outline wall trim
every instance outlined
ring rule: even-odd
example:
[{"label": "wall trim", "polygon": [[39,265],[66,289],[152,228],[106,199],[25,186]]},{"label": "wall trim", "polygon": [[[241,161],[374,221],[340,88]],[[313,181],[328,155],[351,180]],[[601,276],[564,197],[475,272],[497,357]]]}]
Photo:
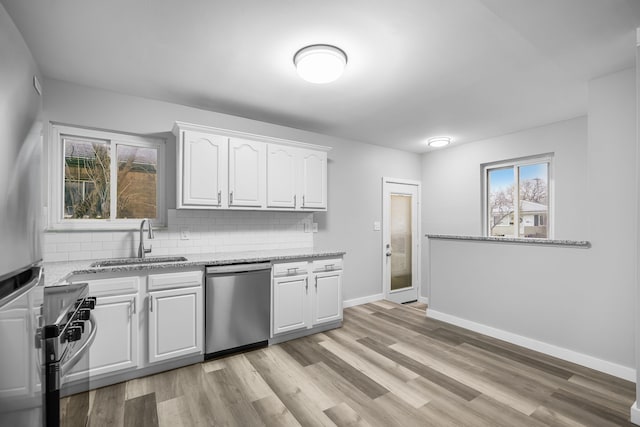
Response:
[{"label": "wall trim", "polygon": [[[536,351],[596,370],[636,383],[636,370],[631,368],[561,347],[488,326],[431,309],[427,309],[427,317],[439,320],[496,338]],[[640,410],[634,405],[636,411]]]},{"label": "wall trim", "polygon": [[633,404],[630,409],[630,420],[633,424],[640,425],[640,409],[638,406],[638,401],[636,400]]},{"label": "wall trim", "polygon": [[346,308],[364,304],[372,302],[379,301],[384,299],[384,295],[385,294],[381,293],[367,296],[343,301],[343,308]]}]

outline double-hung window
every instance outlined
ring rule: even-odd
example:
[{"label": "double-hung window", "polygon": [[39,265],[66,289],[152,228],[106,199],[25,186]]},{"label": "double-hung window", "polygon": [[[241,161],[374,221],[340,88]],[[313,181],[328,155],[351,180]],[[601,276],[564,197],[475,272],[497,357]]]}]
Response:
[{"label": "double-hung window", "polygon": [[164,140],[120,133],[94,130],[54,124],[51,128],[51,141],[49,153],[50,174],[49,228],[54,229],[130,229],[139,224],[141,219],[149,218],[159,225],[165,224],[164,185]]},{"label": "double-hung window", "polygon": [[534,238],[552,238],[552,162],[553,158],[552,154],[544,155],[483,165],[484,235],[491,237]]}]

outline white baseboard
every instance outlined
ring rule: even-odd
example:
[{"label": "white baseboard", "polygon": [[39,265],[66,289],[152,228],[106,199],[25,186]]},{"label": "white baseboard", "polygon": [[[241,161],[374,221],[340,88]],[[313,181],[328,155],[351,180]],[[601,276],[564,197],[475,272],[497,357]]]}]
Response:
[{"label": "white baseboard", "polygon": [[343,308],[346,308],[359,305],[365,304],[371,302],[379,301],[384,299],[384,294],[376,294],[364,297],[347,300],[343,301]]},{"label": "white baseboard", "polygon": [[631,406],[630,411],[630,420],[633,424],[640,425],[640,409],[638,406],[638,401],[635,401],[633,405]]},{"label": "white baseboard", "polygon": [[439,320],[477,332],[555,357],[590,368],[636,383],[636,370],[628,367],[597,358],[564,348],[495,328],[437,311],[431,309],[427,309],[427,317]]},{"label": "white baseboard", "polygon": [[[364,297],[347,300],[343,301],[343,308],[346,308],[359,305],[365,304],[371,302],[379,301],[384,299],[384,295],[382,292],[381,294],[377,294]],[[428,297],[418,296],[418,301],[422,303],[428,304]]]}]

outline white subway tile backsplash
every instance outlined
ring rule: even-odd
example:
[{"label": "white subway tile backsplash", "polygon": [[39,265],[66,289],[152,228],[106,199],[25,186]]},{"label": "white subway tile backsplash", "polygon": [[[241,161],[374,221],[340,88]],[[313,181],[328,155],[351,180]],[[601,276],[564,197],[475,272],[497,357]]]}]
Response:
[{"label": "white subway tile backsplash", "polygon": [[[166,228],[155,230],[155,239],[146,243],[153,246],[151,256],[179,255],[256,250],[313,248],[313,233],[304,233],[304,224],[313,222],[313,214],[304,212],[215,211],[203,210],[176,210],[172,209],[167,212],[168,224]],[[128,257],[137,256],[139,237],[138,229],[129,231],[61,232],[46,232],[44,242],[44,259],[49,262],[77,260]],[[181,229],[189,229],[189,240],[181,240]]]}]

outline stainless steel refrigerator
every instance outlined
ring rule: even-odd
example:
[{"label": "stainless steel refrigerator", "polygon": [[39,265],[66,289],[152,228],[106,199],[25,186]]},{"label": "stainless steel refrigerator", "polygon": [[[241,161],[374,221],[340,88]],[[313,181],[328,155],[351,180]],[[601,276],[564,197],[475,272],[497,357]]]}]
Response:
[{"label": "stainless steel refrigerator", "polygon": [[40,222],[42,207],[41,178],[41,157],[42,149],[41,126],[42,99],[34,85],[37,68],[22,37],[4,8],[0,5],[0,95],[0,426],[32,426],[41,425],[43,421],[43,396],[41,382],[41,352],[37,332],[41,318],[41,308],[43,301],[42,255],[41,244],[42,226]]}]

